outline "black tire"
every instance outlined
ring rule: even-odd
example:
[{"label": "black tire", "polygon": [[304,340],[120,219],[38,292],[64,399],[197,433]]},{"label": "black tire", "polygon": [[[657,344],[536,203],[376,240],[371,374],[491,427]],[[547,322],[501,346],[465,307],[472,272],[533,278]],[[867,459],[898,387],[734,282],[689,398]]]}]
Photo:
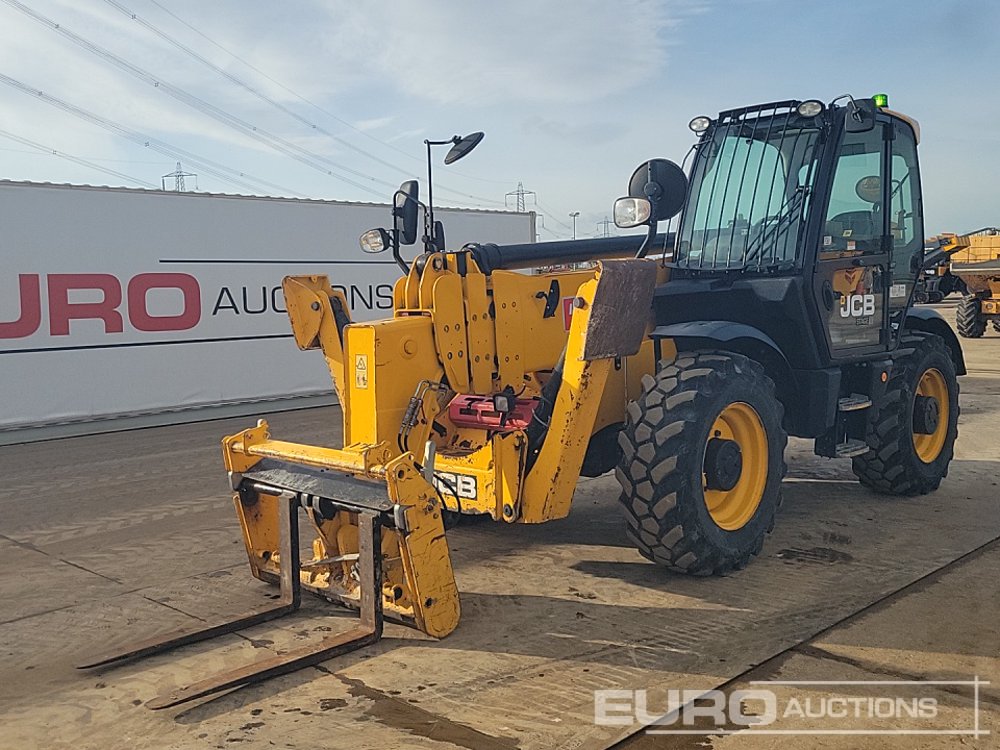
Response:
[{"label": "black tire", "polygon": [[[884,395],[874,409],[869,425],[867,439],[872,448],[869,452],[853,458],[852,467],[861,484],[883,494],[910,496],[925,494],[936,490],[947,473],[949,464],[953,457],[959,411],[958,386],[953,359],[943,338],[932,334],[912,332],[906,335],[900,346],[913,352],[896,360]],[[948,412],[942,449],[935,459],[927,463],[920,458],[914,443],[914,409],[918,385],[926,372],[932,369],[939,371],[948,389]]]},{"label": "black tire", "polygon": [[[626,532],[644,558],[673,570],[696,575],[723,574],[743,567],[761,550],[766,534],[773,530],[775,514],[781,502],[781,483],[786,470],[783,454],[788,439],[783,427],[783,407],[775,396],[775,386],[760,364],[741,355],[727,352],[706,351],[678,354],[674,361],[665,363],[655,376],[644,376],[641,398],[629,405],[627,421],[619,437],[623,457],[616,473],[623,490],[620,500],[626,522]],[[714,424],[722,410],[734,404],[749,405],[757,415],[767,445],[766,476],[759,501],[750,518],[738,528],[728,531],[716,523],[706,504],[704,467],[707,444]]]},{"label": "black tire", "polygon": [[984,336],[987,321],[981,310],[981,301],[977,295],[964,295],[959,302],[956,311],[956,326],[960,335],[967,338],[978,338]]}]

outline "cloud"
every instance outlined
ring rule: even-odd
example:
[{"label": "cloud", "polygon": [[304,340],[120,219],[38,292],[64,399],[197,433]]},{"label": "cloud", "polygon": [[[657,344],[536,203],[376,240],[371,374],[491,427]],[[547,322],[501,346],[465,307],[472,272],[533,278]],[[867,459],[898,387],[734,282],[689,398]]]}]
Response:
[{"label": "cloud", "polygon": [[341,0],[316,0],[327,12],[328,50],[333,57],[353,56],[352,62],[368,74],[375,73],[406,96],[448,104],[496,105],[513,102],[580,103],[595,101],[619,91],[633,89],[661,72],[666,60],[667,31],[675,22],[667,13],[670,4],[652,0],[578,0],[571,4],[517,0],[487,4],[457,4],[443,0],[424,0],[418,3],[358,3]]}]

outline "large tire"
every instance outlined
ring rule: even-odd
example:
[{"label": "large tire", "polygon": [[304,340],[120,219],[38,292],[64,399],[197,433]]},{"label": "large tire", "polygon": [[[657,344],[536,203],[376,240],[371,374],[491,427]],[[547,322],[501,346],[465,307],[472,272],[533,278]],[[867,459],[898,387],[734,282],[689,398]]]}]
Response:
[{"label": "large tire", "polygon": [[[901,347],[912,348],[913,352],[896,360],[884,394],[879,403],[874,405],[867,436],[871,451],[853,458],[852,469],[862,484],[880,493],[905,496],[921,495],[936,490],[947,473],[953,454],[959,413],[958,386],[953,359],[943,339],[933,334],[910,332],[903,340]],[[922,426],[918,398],[934,398],[937,417],[935,430],[927,435],[928,423]]]},{"label": "large tire", "polygon": [[[628,535],[644,557],[669,569],[696,575],[723,574],[743,567],[761,550],[766,534],[773,529],[775,514],[781,502],[781,483],[786,469],[783,454],[788,439],[783,427],[783,407],[775,396],[775,385],[757,362],[735,353],[708,351],[680,354],[653,376],[644,376],[641,398],[629,405],[627,421],[619,437],[623,457],[616,473],[623,490],[621,499]],[[740,444],[739,461],[723,463],[719,447],[732,442]],[[732,446],[726,446],[727,455],[732,459]],[[711,466],[712,480],[704,471]],[[719,485],[713,490],[706,483]]]},{"label": "large tire", "polygon": [[967,338],[978,338],[983,336],[985,332],[987,321],[981,310],[981,303],[979,297],[974,295],[964,295],[959,302],[956,311],[956,326],[960,335]]}]

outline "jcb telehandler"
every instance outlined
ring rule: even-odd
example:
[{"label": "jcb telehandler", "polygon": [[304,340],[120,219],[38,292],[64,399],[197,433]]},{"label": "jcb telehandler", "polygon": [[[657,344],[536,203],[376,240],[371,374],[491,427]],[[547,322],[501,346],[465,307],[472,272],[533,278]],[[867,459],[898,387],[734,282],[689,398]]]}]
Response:
[{"label": "jcb telehandler", "polygon": [[[930,309],[911,310],[911,292],[924,262],[917,123],[868,100],[845,97],[832,102],[786,101],[733,109],[691,121],[698,136],[687,174],[673,162],[654,159],[637,169],[614,211],[619,227],[647,226],[646,237],[445,249],[440,228],[427,211],[422,254],[407,263],[400,251],[417,240],[417,183],[404,183],[394,200],[394,228],[365,233],[363,247],[391,251],[405,274],[395,284],[393,318],[353,324],[346,299],[324,275],[285,278],[287,310],[298,347],[322,350],[343,412],[344,447],[299,445],[271,438],[266,421],[222,441],[252,574],[281,584],[278,606],[202,630],[159,637],[88,665],[108,664],[243,628],[296,608],[302,588],[360,611],[360,626],[316,644],[192,684],[149,704],[161,708],[316,663],[380,638],[383,616],[441,638],[459,623],[459,603],[445,530],[448,519],[476,513],[507,524],[539,523],[568,515],[578,477],[617,469],[627,533],[643,556],[671,570],[701,575],[739,570],[760,551],[780,503],[787,434],[813,439],[821,456],[850,457],[860,482],[878,492],[911,496],[935,490],[947,472],[957,432],[958,376],[965,372],[961,348],[947,324]],[[594,260],[591,270],[527,275],[521,268]],[[313,535],[311,560],[299,561],[299,511],[304,511]],[[463,156],[481,136],[455,140],[447,161]],[[676,232],[656,235],[657,224],[683,211]]]}]

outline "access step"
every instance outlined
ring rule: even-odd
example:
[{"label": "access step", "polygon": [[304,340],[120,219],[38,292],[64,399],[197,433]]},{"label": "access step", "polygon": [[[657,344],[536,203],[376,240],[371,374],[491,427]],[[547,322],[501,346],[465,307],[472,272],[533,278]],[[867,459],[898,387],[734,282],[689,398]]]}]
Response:
[{"label": "access step", "polygon": [[836,457],[841,458],[850,457],[862,454],[868,452],[870,448],[866,441],[855,439],[850,439],[845,442],[837,444],[835,448]]},{"label": "access step", "polygon": [[873,404],[869,397],[862,394],[852,394],[849,396],[838,399],[838,408],[840,412],[847,412],[860,410],[868,408]]}]

